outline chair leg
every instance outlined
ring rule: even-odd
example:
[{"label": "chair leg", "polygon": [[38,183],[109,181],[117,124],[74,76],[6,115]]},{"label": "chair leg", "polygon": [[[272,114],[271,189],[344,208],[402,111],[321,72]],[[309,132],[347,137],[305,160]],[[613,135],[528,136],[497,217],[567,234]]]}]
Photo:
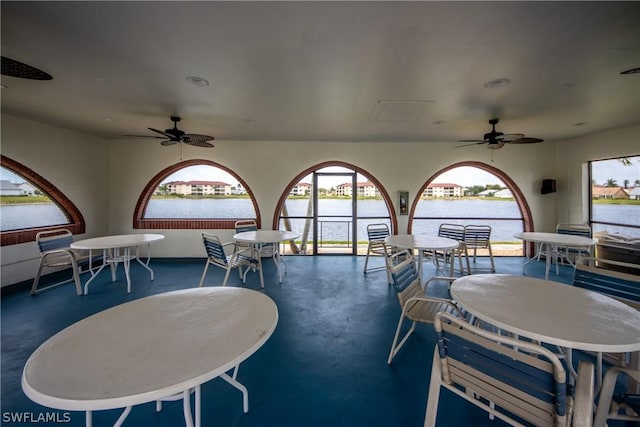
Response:
[{"label": "chair leg", "polygon": [[431,375],[427,397],[427,402],[424,423],[424,427],[435,427],[439,403],[439,399],[441,388],[441,369],[438,352],[436,347],[433,356]]},{"label": "chair leg", "polygon": [[44,267],[44,260],[41,258],[36,275],[33,282],[30,294],[33,296],[37,293],[37,289],[41,275],[42,271]]},{"label": "chair leg", "polygon": [[403,337],[398,344],[398,340],[402,326],[403,321],[405,317],[405,312],[403,309],[396,331],[389,356],[388,360],[388,364],[391,364],[393,359],[395,356],[406,342],[415,329],[416,323],[417,322],[413,321],[410,328]]},{"label": "chair leg", "polygon": [[80,279],[80,275],[79,268],[76,262],[74,262],[76,261],[72,262],[72,266],[73,278],[76,288],[77,295],[83,295],[83,291],[82,286]]},{"label": "chair leg", "polygon": [[205,265],[205,267],[202,275],[201,278],[199,285],[199,287],[202,287],[207,271],[209,264],[208,260]]},{"label": "chair leg", "polygon": [[[226,286],[231,270],[230,268],[227,268],[223,282],[222,287]],[[240,273],[240,277],[242,278],[242,273],[240,267],[239,269]]]},{"label": "chair leg", "polygon": [[368,247],[367,252],[364,265],[364,269],[363,273],[365,274],[367,273],[367,269],[369,258],[369,249]]},{"label": "chair leg", "polygon": [[494,273],[496,272],[495,264],[491,246],[489,243],[488,248],[489,256],[491,264],[491,272]]}]

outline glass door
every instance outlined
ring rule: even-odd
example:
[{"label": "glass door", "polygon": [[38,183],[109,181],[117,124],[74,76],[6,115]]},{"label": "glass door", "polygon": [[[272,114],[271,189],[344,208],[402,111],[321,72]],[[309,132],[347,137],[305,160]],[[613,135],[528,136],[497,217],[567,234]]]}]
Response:
[{"label": "glass door", "polygon": [[314,206],[313,249],[314,254],[340,254],[357,255],[357,178],[355,172],[313,172],[313,202]]}]

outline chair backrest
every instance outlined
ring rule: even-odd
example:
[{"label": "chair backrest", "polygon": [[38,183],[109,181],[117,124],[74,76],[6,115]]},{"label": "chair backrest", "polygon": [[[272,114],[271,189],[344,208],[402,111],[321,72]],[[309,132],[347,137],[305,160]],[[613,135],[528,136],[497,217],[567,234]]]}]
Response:
[{"label": "chair backrest", "polygon": [[558,223],[555,231],[559,234],[564,234],[580,236],[587,237],[592,237],[592,231],[590,226],[586,224],[578,224],[562,223]]},{"label": "chair backrest", "polygon": [[223,265],[227,265],[227,260],[223,245],[222,244],[217,236],[212,234],[206,233],[202,233],[203,241],[206,252],[209,259],[219,264]]},{"label": "chair backrest", "polygon": [[464,227],[464,241],[467,246],[471,248],[475,247],[480,248],[485,248],[490,245],[491,231],[491,227],[487,225],[468,225]]},{"label": "chair backrest", "polygon": [[[566,425],[567,409],[566,383],[567,377],[565,369],[557,356],[547,349],[533,343],[495,334],[472,325],[468,322],[446,313],[438,313],[436,317],[434,327],[436,331],[439,361],[441,369],[442,383],[459,390],[472,390],[476,395],[495,405],[495,410],[506,418],[515,419],[519,418],[538,426]],[[476,405],[488,410],[490,406],[479,400],[472,399]]]},{"label": "chair backrest", "polygon": [[44,231],[37,233],[35,239],[39,247],[41,253],[53,250],[62,249],[68,249],[73,242],[73,235],[68,229],[60,229],[54,230]]},{"label": "chair backrest", "polygon": [[583,258],[576,266],[573,284],[578,287],[601,293],[613,297],[634,307],[640,310],[640,275],[636,275],[617,271],[610,270],[592,265],[587,265],[587,263],[592,264],[594,260],[598,265],[607,266],[624,266],[628,268],[636,267],[638,274],[640,274],[640,266],[632,264],[595,258]]},{"label": "chair backrest", "polygon": [[253,220],[240,220],[235,222],[235,229],[236,233],[244,232],[249,231],[256,231],[257,229],[257,223]]},{"label": "chair backrest", "polygon": [[371,224],[367,225],[367,232],[369,241],[384,241],[386,237],[390,236],[390,231],[388,225],[384,223],[377,223],[375,224]]},{"label": "chair backrest", "polygon": [[400,293],[416,280],[419,280],[419,275],[415,260],[412,256],[408,256],[402,261],[394,264],[394,258],[398,258],[399,254],[395,254],[390,257],[389,267],[391,272],[392,284],[396,290]]},{"label": "chair backrest", "polygon": [[438,235],[439,237],[443,237],[452,239],[458,241],[464,241],[465,232],[465,228],[463,225],[455,224],[450,224],[444,223],[439,226]]}]

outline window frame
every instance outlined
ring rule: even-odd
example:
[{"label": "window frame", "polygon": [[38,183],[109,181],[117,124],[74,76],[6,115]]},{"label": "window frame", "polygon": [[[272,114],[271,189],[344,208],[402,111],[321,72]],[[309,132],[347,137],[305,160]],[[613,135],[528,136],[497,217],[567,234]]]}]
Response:
[{"label": "window frame", "polygon": [[[143,190],[136,204],[133,217],[133,229],[234,229],[236,220],[254,219],[259,229],[261,226],[261,216],[259,208],[255,198],[251,190],[245,181],[232,170],[225,166],[209,160],[203,159],[190,159],[172,165],[162,170],[151,179]],[[199,166],[197,165],[211,166],[221,169],[233,176],[243,187],[249,196],[254,208],[256,214],[256,218],[225,218],[221,219],[183,218],[145,218],[144,215],[148,204],[155,190],[165,178],[178,171],[190,166]]]},{"label": "window frame", "polygon": [[78,208],[54,185],[49,181],[28,167],[4,155],[0,155],[0,162],[3,167],[22,177],[52,200],[64,214],[69,222],[67,224],[53,225],[46,226],[4,231],[0,232],[0,247],[36,241],[35,237],[38,232],[45,231],[63,229],[67,229],[73,234],[81,234],[85,233],[86,226],[84,218]]}]

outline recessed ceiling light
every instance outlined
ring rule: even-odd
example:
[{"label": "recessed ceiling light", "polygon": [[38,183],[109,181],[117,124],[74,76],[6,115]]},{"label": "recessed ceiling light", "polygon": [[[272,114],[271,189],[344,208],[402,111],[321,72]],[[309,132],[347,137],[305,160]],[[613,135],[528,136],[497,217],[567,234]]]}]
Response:
[{"label": "recessed ceiling light", "polygon": [[199,86],[207,86],[210,84],[209,81],[203,78],[195,76],[189,76],[185,79],[190,83]]},{"label": "recessed ceiling light", "polygon": [[484,86],[486,88],[498,88],[503,87],[509,84],[510,80],[506,78],[499,78],[485,83]]},{"label": "recessed ceiling light", "polygon": [[112,120],[113,119],[107,117],[103,119],[105,122],[111,122]]},{"label": "recessed ceiling light", "polygon": [[628,70],[623,71],[619,74],[627,75],[625,74],[633,74],[640,73],[640,67],[636,67]]}]

